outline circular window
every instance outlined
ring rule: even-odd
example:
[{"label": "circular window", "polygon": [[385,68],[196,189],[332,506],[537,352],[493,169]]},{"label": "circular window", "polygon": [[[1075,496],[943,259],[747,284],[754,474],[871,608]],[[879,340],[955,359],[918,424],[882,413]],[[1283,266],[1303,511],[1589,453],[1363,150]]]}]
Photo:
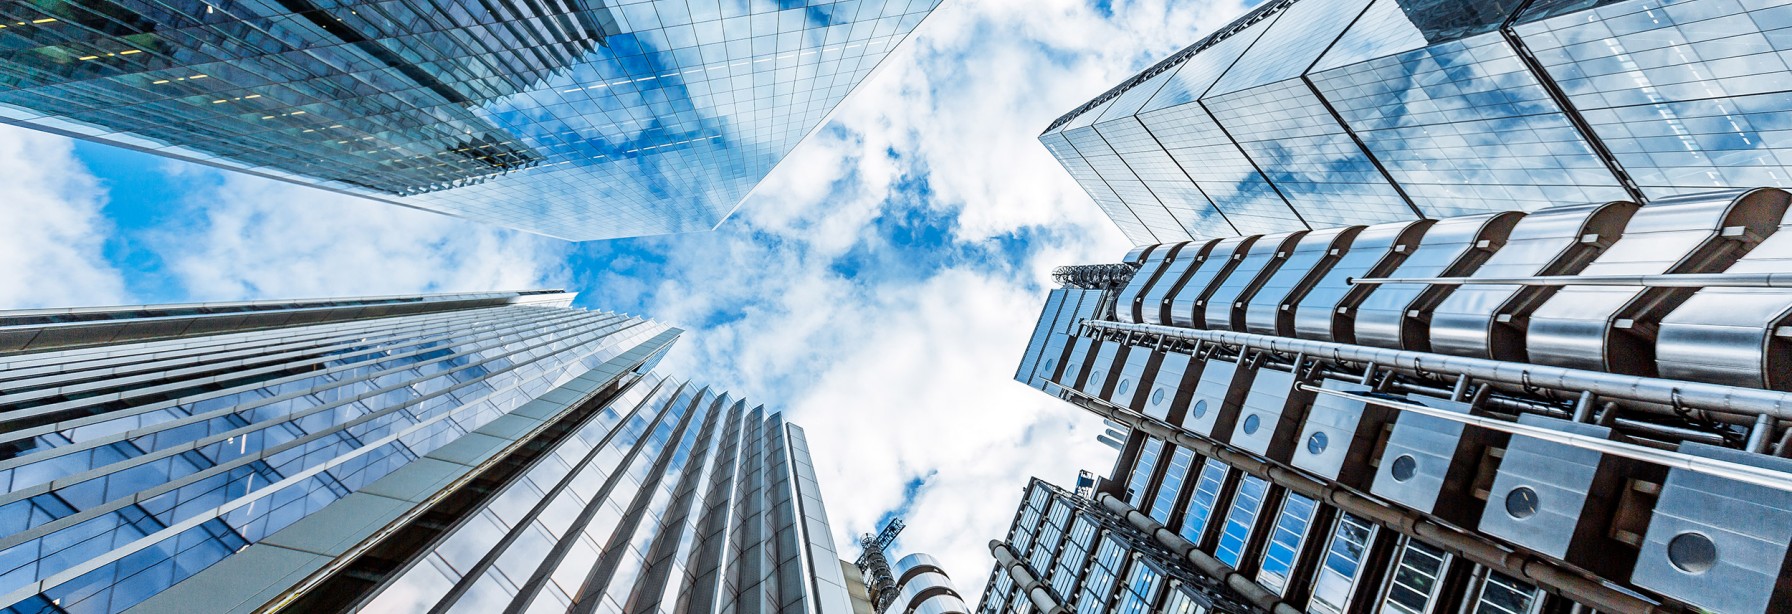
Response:
[{"label": "circular window", "polygon": [[1507,513],[1515,519],[1525,519],[1535,515],[1538,510],[1539,502],[1537,493],[1529,487],[1520,486],[1509,492],[1504,503]]},{"label": "circular window", "polygon": [[1396,482],[1404,482],[1410,480],[1416,473],[1417,463],[1415,458],[1410,455],[1401,455],[1393,461],[1390,469],[1391,475]]},{"label": "circular window", "polygon": [[1043,369],[1044,371],[1048,372],[1052,371],[1055,364],[1055,359],[1048,359],[1044,362]]},{"label": "circular window", "polygon": [[1166,393],[1164,388],[1158,388],[1151,395],[1150,400],[1153,405],[1161,405],[1165,397]]},{"label": "circular window", "polygon": [[1670,563],[1682,571],[1691,574],[1703,574],[1715,565],[1718,553],[1715,545],[1709,537],[1695,532],[1685,532],[1677,535],[1668,542],[1667,553]]},{"label": "circular window", "polygon": [[1328,442],[1328,436],[1323,432],[1315,432],[1307,440],[1307,448],[1309,452],[1315,455],[1323,453],[1327,446]]},{"label": "circular window", "polygon": [[1103,375],[1103,371],[1099,370],[1095,370],[1090,376],[1088,380],[1089,384],[1099,386],[1104,380]]},{"label": "circular window", "polygon": [[1207,410],[1207,404],[1203,399],[1195,402],[1192,409],[1194,417],[1198,419],[1204,417]]},{"label": "circular window", "polygon": [[1248,435],[1253,434],[1261,427],[1261,420],[1257,414],[1252,414],[1245,419],[1243,423],[1243,432]]},{"label": "circular window", "polygon": [[1130,388],[1130,379],[1123,379],[1118,383],[1116,394],[1125,394]]}]

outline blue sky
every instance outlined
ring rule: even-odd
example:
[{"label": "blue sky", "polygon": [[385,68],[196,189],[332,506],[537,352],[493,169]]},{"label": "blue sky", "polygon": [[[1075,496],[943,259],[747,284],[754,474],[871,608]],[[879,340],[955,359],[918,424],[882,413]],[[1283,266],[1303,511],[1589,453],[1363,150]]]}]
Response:
[{"label": "blue sky", "polygon": [[941,558],[967,597],[979,595],[991,562],[983,543],[1004,531],[1029,475],[1068,484],[1083,467],[1105,473],[1113,453],[1094,442],[1102,423],[1010,379],[1038,314],[1053,265],[1116,261],[1129,245],[1035,139],[1051,120],[1244,11],[1240,2],[1140,0],[948,0],[714,232],[574,244],[0,125],[0,167],[9,218],[0,235],[0,308],[172,302],[554,287],[581,292],[578,306],[647,315],[689,330],[660,371],[725,388],[786,412],[808,431],[832,521],[841,539],[871,530],[892,510],[903,509],[910,526],[897,550],[930,552]]}]

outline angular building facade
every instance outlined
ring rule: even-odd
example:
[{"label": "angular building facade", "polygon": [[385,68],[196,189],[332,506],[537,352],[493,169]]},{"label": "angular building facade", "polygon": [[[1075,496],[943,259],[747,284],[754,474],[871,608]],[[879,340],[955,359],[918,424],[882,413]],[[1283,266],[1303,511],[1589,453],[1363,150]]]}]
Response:
[{"label": "angular building facade", "polygon": [[1764,188],[1678,195],[1639,206],[1623,201],[1149,245],[1132,250],[1123,263],[1062,267],[1015,378],[1132,430],[1114,470],[1086,497],[1035,482],[1009,536],[993,546],[998,562],[982,611],[1024,602],[1033,609],[1087,612],[1167,610],[1170,602],[1236,600],[1253,612],[1716,612],[1762,614],[1792,608],[1792,410],[1792,292],[1781,278],[1792,272],[1792,192]]},{"label": "angular building facade", "polygon": [[852,609],[803,432],[776,413],[706,386],[651,373],[681,331],[642,318],[570,308],[571,294],[525,292],[0,312],[0,478],[7,487],[0,499],[0,612],[17,613],[340,611],[788,612],[846,614]]},{"label": "angular building facade", "polygon": [[1778,154],[1792,144],[1783,127],[1792,120],[1792,74],[1781,54],[1789,34],[1786,5],[1718,0],[1465,0],[1273,0],[1054,121],[1040,139],[1136,245],[1544,208],[1558,204],[1622,200],[1643,203],[1717,189],[1792,186],[1792,156]]},{"label": "angular building facade", "polygon": [[45,0],[0,6],[0,121],[573,240],[710,230],[727,217],[751,189],[918,25],[939,0],[863,0],[788,2],[745,0],[482,2],[431,0],[412,2]]}]

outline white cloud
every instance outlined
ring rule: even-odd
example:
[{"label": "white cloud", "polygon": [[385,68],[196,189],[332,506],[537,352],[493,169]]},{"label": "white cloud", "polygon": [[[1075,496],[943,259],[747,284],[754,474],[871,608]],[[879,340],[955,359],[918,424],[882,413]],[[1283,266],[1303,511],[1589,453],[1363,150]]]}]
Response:
[{"label": "white cloud", "polygon": [[108,193],[76,157],[69,139],[9,126],[0,126],[0,177],[4,177],[5,204],[0,206],[5,223],[0,224],[0,289],[0,308],[64,307],[74,305],[128,304],[122,274],[106,261],[103,248],[111,226],[100,216]]},{"label": "white cloud", "polygon": [[254,298],[293,298],[438,292],[510,290],[564,285],[565,243],[437,214],[403,208],[250,176],[201,169],[187,179],[195,186],[177,221],[150,233],[146,240],[165,262],[167,269],[192,300],[224,300]]}]

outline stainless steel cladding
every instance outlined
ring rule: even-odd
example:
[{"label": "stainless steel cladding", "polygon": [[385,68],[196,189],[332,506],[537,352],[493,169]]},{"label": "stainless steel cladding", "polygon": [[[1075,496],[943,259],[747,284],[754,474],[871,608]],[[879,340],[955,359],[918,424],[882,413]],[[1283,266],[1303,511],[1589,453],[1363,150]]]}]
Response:
[{"label": "stainless steel cladding", "polygon": [[[1453,421],[1412,413],[1402,413],[1397,417],[1379,464],[1371,489],[1372,493],[1410,508],[1432,514],[1459,526],[1473,526],[1486,502],[1473,495],[1475,479],[1485,458],[1488,446],[1498,447],[1506,439],[1503,434]],[[1410,402],[1445,410],[1467,414],[1474,413],[1468,404],[1414,396]]]},{"label": "stainless steel cladding", "polygon": [[1292,458],[1297,442],[1296,438],[1308,409],[1314,403],[1314,393],[1298,388],[1300,381],[1298,374],[1269,368],[1259,368],[1245,398],[1230,440],[1232,445],[1278,462],[1287,462]]},{"label": "stainless steel cladding", "polygon": [[[1666,471],[1659,467],[1607,455],[1600,452],[1516,435],[1506,448],[1480,520],[1478,530],[1608,577],[1620,578],[1629,576],[1644,527],[1624,524],[1640,522],[1644,517],[1635,506],[1641,499],[1625,494],[1633,482],[1648,491],[1658,485]],[[1591,437],[1625,441],[1610,428],[1526,414],[1517,418],[1519,423]],[[1618,514],[1620,503],[1630,504],[1630,512],[1621,524]]]},{"label": "stainless steel cladding", "polygon": [[[1621,238],[1578,274],[1586,276],[1720,273],[1776,229],[1787,209],[1788,193],[1775,188],[1745,192],[1728,192],[1662,200],[1640,209],[1627,225]],[[1654,337],[1661,318],[1692,296],[1698,288],[1627,286],[1569,286],[1561,289],[1531,315],[1526,342],[1529,359],[1537,363],[1650,376],[1656,375]]]},{"label": "stainless steel cladding", "polygon": [[[1471,273],[1504,245],[1509,234],[1524,214],[1511,212],[1443,219],[1428,230],[1415,253],[1398,266],[1389,277],[1426,278],[1442,276],[1463,276]],[[1357,310],[1353,330],[1356,343],[1379,347],[1429,352],[1430,311],[1447,295],[1448,289],[1420,283],[1405,284],[1382,284],[1373,288]]]},{"label": "stainless steel cladding", "polygon": [[[1792,322],[1792,289],[1711,287],[1699,290],[1671,313],[1662,318],[1656,346],[1656,365],[1662,377],[1785,390],[1792,389],[1792,348],[1785,337]],[[1783,220],[1778,230],[1724,271],[1731,274],[1792,272],[1792,232],[1787,232],[1792,220]]]},{"label": "stainless steel cladding", "polygon": [[[1544,275],[1576,274],[1615,241],[1638,206],[1622,201],[1603,204],[1554,207],[1529,214],[1514,227],[1506,245],[1468,276],[1505,278]],[[1500,360],[1525,360],[1524,335],[1528,315],[1554,292],[1555,287],[1508,285],[1460,285],[1433,311],[1430,329],[1431,351]]]},{"label": "stainless steel cladding", "polygon": [[1424,234],[1435,223],[1433,219],[1411,222],[1397,222],[1367,227],[1358,234],[1350,247],[1299,302],[1294,309],[1292,333],[1280,333],[1312,339],[1350,343],[1355,341],[1354,324],[1358,306],[1375,288],[1368,286],[1352,286],[1347,280],[1362,277],[1381,277],[1390,273],[1416,251]]},{"label": "stainless steel cladding", "polygon": [[1245,330],[1262,334],[1292,335],[1294,327],[1294,309],[1326,274],[1352,249],[1353,242],[1364,227],[1360,226],[1349,226],[1311,232],[1301,239],[1279,269],[1273,272],[1247,304],[1245,312]]},{"label": "stainless steel cladding", "polygon": [[1241,367],[1235,362],[1213,358],[1206,360],[1192,396],[1190,406],[1182,422],[1182,427],[1187,430],[1222,441],[1229,437],[1235,424],[1239,407],[1249,387],[1253,370]]},{"label": "stainless steel cladding", "polygon": [[1205,327],[1208,300],[1218,280],[1224,280],[1246,255],[1257,240],[1258,236],[1246,236],[1220,240],[1211,250],[1207,258],[1195,268],[1189,270],[1170,291],[1172,296],[1168,320],[1157,322],[1168,325],[1191,327]]},{"label": "stainless steel cladding", "polygon": [[1144,348],[1128,347],[1123,355],[1116,358],[1116,362],[1110,367],[1112,372],[1117,373],[1117,378],[1111,390],[1101,397],[1117,405],[1138,410],[1142,408],[1145,397],[1144,380],[1149,362],[1155,357],[1154,353]]},{"label": "stainless steel cladding", "polygon": [[[1792,611],[1792,585],[1784,580],[1792,575],[1787,563],[1792,544],[1792,493],[1740,483],[1682,469],[1673,469],[1663,483],[1631,581],[1636,585],[1666,594],[1709,611],[1758,613]],[[1792,460],[1694,443],[1683,443],[1679,452],[1792,473]]]},{"label": "stainless steel cladding", "polygon": [[[1384,405],[1375,405],[1331,395],[1317,395],[1313,400],[1289,464],[1356,489],[1366,489],[1375,471],[1375,453],[1379,449],[1383,432],[1399,412]],[[1354,393],[1371,392],[1371,387],[1327,378],[1321,384],[1323,388]]]},{"label": "stainless steel cladding", "polygon": [[1246,304],[1262,286],[1286,261],[1294,247],[1308,232],[1299,231],[1278,235],[1261,236],[1239,263],[1213,290],[1207,302],[1204,328],[1224,330],[1242,330]]},{"label": "stainless steel cladding", "polygon": [[1146,289],[1164,270],[1165,264],[1174,257],[1187,243],[1145,246],[1137,248],[1128,253],[1129,257],[1137,253],[1140,267],[1117,295],[1116,306],[1117,318],[1122,321],[1140,322],[1139,305]]},{"label": "stainless steel cladding", "polygon": [[[1142,413],[1156,419],[1170,421],[1180,421],[1180,417],[1187,408],[1191,394],[1185,391],[1193,388],[1193,382],[1185,376],[1190,373],[1192,356],[1180,353],[1163,353],[1151,378],[1150,391],[1144,400]],[[1198,364],[1194,371],[1199,372]]]},{"label": "stainless steel cladding", "polygon": [[1170,311],[1172,294],[1178,289],[1191,270],[1200,267],[1209,257],[1219,240],[1210,240],[1203,242],[1181,243],[1181,249],[1174,253],[1171,260],[1165,262],[1160,270],[1143,290],[1144,294],[1134,301],[1135,305],[1134,312],[1139,322],[1163,323],[1172,322]]}]

